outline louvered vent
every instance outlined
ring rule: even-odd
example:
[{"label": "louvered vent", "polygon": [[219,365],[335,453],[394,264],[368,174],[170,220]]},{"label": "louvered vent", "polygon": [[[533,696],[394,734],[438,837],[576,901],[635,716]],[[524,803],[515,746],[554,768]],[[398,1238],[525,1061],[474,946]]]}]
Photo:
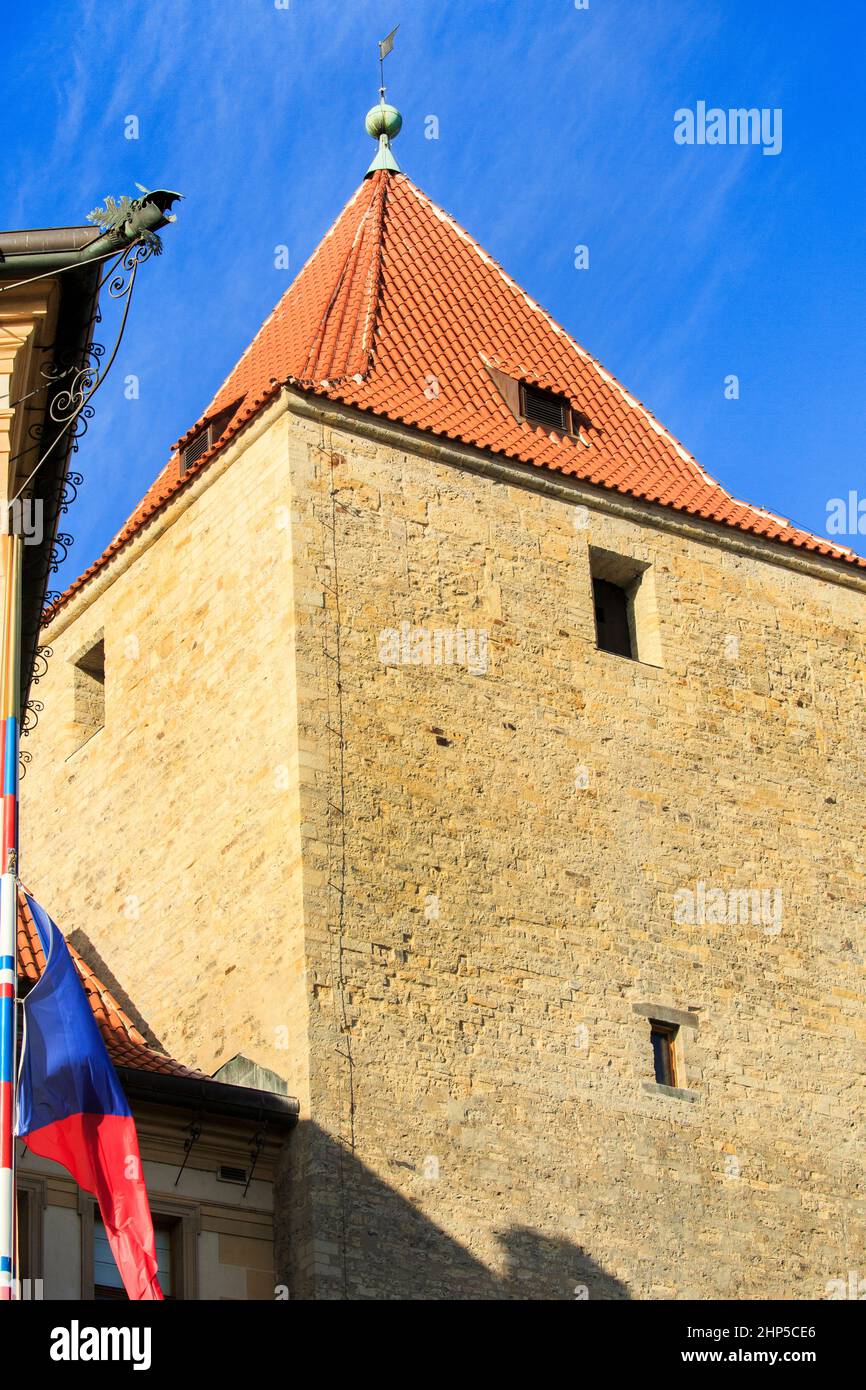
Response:
[{"label": "louvered vent", "polygon": [[220,1181],[245,1184],[247,1180],[247,1172],[243,1168],[226,1165],[219,1165],[217,1176]]},{"label": "louvered vent", "polygon": [[194,437],[184,448],[181,455],[181,472],[182,476],[204,455],[211,446],[214,440],[214,427],[212,423]]},{"label": "louvered vent", "polygon": [[529,423],[541,425],[549,429],[554,429],[567,433],[571,432],[571,407],[566,399],[553,393],[523,383],[521,391],[522,414]]}]

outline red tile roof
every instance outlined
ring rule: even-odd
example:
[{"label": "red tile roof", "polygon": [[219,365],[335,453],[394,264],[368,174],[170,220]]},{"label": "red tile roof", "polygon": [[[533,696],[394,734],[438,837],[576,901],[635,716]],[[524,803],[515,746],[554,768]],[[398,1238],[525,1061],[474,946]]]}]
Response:
[{"label": "red tile roof", "polygon": [[[66,941],[85,988],[88,999],[114,1065],[154,1073],[212,1081],[208,1076],[188,1068],[150,1045],[128,1016],[115,998],[71,943]],[[25,987],[33,985],[40,977],[46,963],[36,926],[29,909],[24,892],[19,889],[18,902],[18,978]]]},{"label": "red tile roof", "polygon": [[[193,428],[175,446],[176,451],[107,551],[64,593],[52,613],[94,574],[287,384],[424,431],[762,537],[863,567],[866,559],[761,508],[735,499],[596,361],[535,303],[451,217],[431,202],[405,175],[379,171],[360,186]],[[513,417],[486,366],[567,396],[588,422],[584,443],[550,434]],[[224,411],[228,415],[219,439],[181,479],[178,450],[205,424]]]}]

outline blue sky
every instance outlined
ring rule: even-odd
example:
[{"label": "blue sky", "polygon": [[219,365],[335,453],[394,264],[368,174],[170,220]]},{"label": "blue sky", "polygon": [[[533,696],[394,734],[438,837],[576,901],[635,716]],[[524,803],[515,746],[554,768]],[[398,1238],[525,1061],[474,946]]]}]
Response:
[{"label": "blue sky", "polygon": [[[174,440],[191,425],[360,180],[373,152],[362,118],[377,97],[376,41],[399,22],[396,48],[387,61],[388,94],[405,116],[396,152],[405,171],[452,214],[736,495],[767,505],[814,531],[826,532],[829,498],[865,493],[866,280],[863,267],[866,190],[862,107],[866,21],[860,0],[823,5],[782,0],[593,0],[581,11],[572,0],[337,0],[159,0],[146,6],[69,0],[62,5],[19,6],[4,15],[5,158],[0,176],[0,225],[9,228],[76,223],[107,194],[135,193],[134,182],[178,189],[186,195],[161,257],[142,270],[120,360],[94,402],[98,410],[75,461],[86,481],[68,521],[76,542],[55,584],[63,587],[100,553],[166,460]],[[753,146],[684,146],[674,143],[674,113],[701,100],[718,107],[782,108],[782,150],[774,157]],[[274,247],[289,246],[290,271],[274,268]],[[589,246],[589,270],[575,270],[575,246]],[[124,379],[139,377],[139,400],[125,399]],[[725,379],[739,377],[739,400],[725,398]],[[139,139],[124,138],[128,115],[138,117]],[[424,138],[429,115],[439,118],[439,139]],[[113,322],[107,308],[101,337],[111,342]],[[866,536],[844,541],[866,551]]]}]

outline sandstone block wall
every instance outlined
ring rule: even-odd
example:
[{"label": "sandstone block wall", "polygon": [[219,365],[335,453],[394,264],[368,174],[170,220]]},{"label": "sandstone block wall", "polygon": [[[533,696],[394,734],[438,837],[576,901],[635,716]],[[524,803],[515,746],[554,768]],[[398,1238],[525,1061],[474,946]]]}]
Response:
[{"label": "sandstone block wall", "polygon": [[[285,1076],[305,1116],[289,1144],[276,1219],[277,1259],[299,1297],[824,1297],[828,1282],[866,1264],[863,1242],[863,991],[864,595],[676,532],[493,481],[335,427],[280,415],[93,601],[61,615],[23,796],[24,877],[64,926],[86,932],[167,1047],[210,1071],[238,1050]],[[596,649],[589,556],[598,549],[650,568],[649,645],[661,665],[627,661]],[[73,680],[68,661],[94,630],[106,633],[106,726],[70,757]],[[672,1095],[654,1086],[649,1017],[681,1017],[682,1086]],[[128,635],[138,637],[138,659],[122,656]]]},{"label": "sandstone block wall", "polygon": [[[153,521],[140,537],[131,567],[109,572],[107,588],[95,581],[45,635],[53,647],[48,673],[34,692],[45,706],[29,744],[34,758],[22,783],[21,860],[24,880],[66,933],[81,933],[146,1028],[173,1054],[210,1072],[242,1050],[286,1077],[292,1094],[304,1094],[303,946],[291,897],[292,872],[298,858],[297,824],[290,816],[295,759],[292,582],[288,525],[289,486],[284,416],[201,489],[176,501],[165,533]],[[104,725],[81,745],[75,662],[94,639],[105,634]],[[300,987],[300,1006],[287,1002]]]},{"label": "sandstone block wall", "polygon": [[[312,1114],[321,1130],[353,1147],[354,1163],[321,1142],[316,1287],[323,1294],[487,1297],[823,1297],[827,1282],[863,1264],[862,1114],[864,596],[739,554],[499,484],[343,433],[325,439],[309,424],[293,434],[293,547],[298,667],[305,672],[298,738],[319,749],[319,761],[303,769],[305,894]],[[596,650],[589,565],[593,549],[651,566],[650,648],[662,651],[660,668]],[[648,1028],[651,1015],[689,1018],[678,1036],[686,1072],[679,1095],[655,1087]],[[487,670],[429,660],[431,633],[486,633]],[[740,891],[732,921],[701,908],[700,890]],[[409,626],[408,662],[382,663],[383,635]]]}]

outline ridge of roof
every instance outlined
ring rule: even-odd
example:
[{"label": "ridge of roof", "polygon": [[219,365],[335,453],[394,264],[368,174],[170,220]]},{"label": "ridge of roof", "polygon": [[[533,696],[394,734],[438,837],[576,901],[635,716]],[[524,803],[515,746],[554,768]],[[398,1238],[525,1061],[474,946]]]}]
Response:
[{"label": "ridge of roof", "polygon": [[[866,556],[805,530],[764,507],[737,498],[704,470],[692,454],[485,251],[469,232],[403,174],[379,170],[359,186],[262,325],[199,419],[175,444],[172,455],[131,516],[99,558],[45,612],[46,623],[177,494],[185,488],[286,385],[446,438],[767,539],[866,569]],[[509,375],[567,396],[590,423],[580,443],[514,418],[485,369],[488,362]],[[181,476],[180,451],[206,422],[226,411],[224,428],[201,458]]]},{"label": "ridge of roof", "polygon": [[[187,1067],[149,1044],[112,993],[92,969],[72,943],[67,940],[67,946],[85,990],[86,995],[111,1059],[115,1066],[167,1076],[183,1077],[212,1083],[212,1078],[201,1072]],[[18,894],[17,958],[19,980],[31,985],[37,982],[45,967],[45,958],[38,931],[30,910],[24,890],[19,887]]]}]

